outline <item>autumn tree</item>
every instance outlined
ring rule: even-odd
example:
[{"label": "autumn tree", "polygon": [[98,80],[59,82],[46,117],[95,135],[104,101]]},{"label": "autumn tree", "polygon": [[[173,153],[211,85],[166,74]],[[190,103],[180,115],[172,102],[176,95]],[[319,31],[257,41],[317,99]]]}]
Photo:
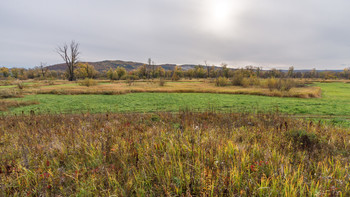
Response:
[{"label": "autumn tree", "polygon": [[115,80],[119,79],[119,77],[117,71],[112,69],[113,68],[110,68],[107,73],[107,78],[111,80]]},{"label": "autumn tree", "polygon": [[228,67],[227,69],[227,64],[223,63],[222,65],[222,69],[223,75],[224,77],[228,78],[229,76],[230,69]]},{"label": "autumn tree", "polygon": [[117,74],[119,78],[119,79],[125,75],[127,74],[127,72],[125,68],[123,67],[118,66],[116,70]]},{"label": "autumn tree", "polygon": [[293,78],[294,76],[294,68],[292,65],[290,68],[289,66],[288,72],[288,76],[289,78]]},{"label": "autumn tree", "polygon": [[65,62],[67,67],[67,76],[69,81],[72,81],[76,79],[74,71],[78,62],[78,58],[80,53],[79,50],[79,43],[74,42],[76,41],[71,41],[70,45],[64,44],[63,47],[61,47],[59,46],[56,51],[58,51],[57,52]]},{"label": "autumn tree", "polygon": [[174,81],[178,81],[182,76],[182,71],[181,67],[175,66],[172,77],[173,82]]},{"label": "autumn tree", "polygon": [[3,68],[0,68],[0,74],[2,74],[2,76],[6,78],[7,77],[9,77],[10,73],[9,69],[5,67],[1,67]]},{"label": "autumn tree", "polygon": [[208,64],[207,63],[206,59],[205,61],[204,61],[206,66],[207,72],[207,76],[205,77],[209,78],[210,69]]},{"label": "autumn tree", "polygon": [[74,72],[75,72],[75,76],[78,78],[83,78],[81,79],[88,78],[94,78],[96,77],[98,73],[93,66],[87,63],[78,63]]}]

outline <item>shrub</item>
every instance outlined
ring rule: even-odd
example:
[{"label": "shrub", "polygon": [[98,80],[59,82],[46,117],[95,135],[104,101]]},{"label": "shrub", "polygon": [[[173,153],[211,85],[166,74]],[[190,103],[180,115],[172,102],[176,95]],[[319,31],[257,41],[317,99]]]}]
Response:
[{"label": "shrub", "polygon": [[79,85],[83,86],[87,86],[88,87],[97,85],[97,81],[96,81],[93,79],[85,78],[85,79],[78,82]]},{"label": "shrub", "polygon": [[163,78],[160,78],[159,82],[159,86],[164,86],[166,82]]},{"label": "shrub", "polygon": [[254,76],[251,77],[247,79],[249,79],[249,85],[252,86],[260,86],[261,85],[260,80],[260,79]]},{"label": "shrub", "polygon": [[215,83],[215,85],[220,87],[227,86],[229,82],[227,78],[225,77],[218,77],[220,78],[216,78]]},{"label": "shrub", "polygon": [[245,87],[249,87],[250,85],[250,78],[243,78],[242,81],[242,86]]},{"label": "shrub", "polygon": [[281,86],[281,90],[285,91],[289,91],[291,88],[296,87],[296,84],[294,80],[288,79],[283,80],[281,81],[282,85]]},{"label": "shrub", "polygon": [[273,89],[277,89],[281,88],[278,86],[280,85],[277,80],[278,79],[273,78],[269,78],[268,80],[267,78],[267,86],[271,92]]},{"label": "shrub", "polygon": [[243,80],[244,78],[242,73],[236,73],[232,79],[231,80],[232,85],[235,86],[243,86]]}]

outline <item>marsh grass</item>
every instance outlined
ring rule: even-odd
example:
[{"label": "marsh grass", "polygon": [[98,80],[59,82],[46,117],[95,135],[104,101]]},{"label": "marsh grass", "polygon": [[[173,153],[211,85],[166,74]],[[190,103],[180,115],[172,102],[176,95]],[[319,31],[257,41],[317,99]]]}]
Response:
[{"label": "marsh grass", "polygon": [[18,98],[22,97],[22,92],[18,90],[11,88],[7,88],[5,89],[0,89],[0,99],[9,98]]},{"label": "marsh grass", "polygon": [[[350,139],[349,130],[332,127],[315,122],[291,118],[274,113],[263,114],[237,113],[218,113],[213,110],[199,113],[184,109],[178,113],[162,113],[140,114],[136,113],[114,114],[41,115],[15,116],[0,116],[0,191],[2,196],[109,196],[113,195],[120,196],[333,196],[349,196],[350,187],[349,182]],[[300,145],[300,136],[308,136],[315,144],[305,147]]]},{"label": "marsh grass", "polygon": [[112,94],[144,93],[146,92],[157,93],[208,93],[231,94],[263,95],[265,96],[284,97],[311,98],[317,98],[321,97],[321,88],[313,86],[303,87],[292,87],[289,91],[285,91],[274,89],[271,91],[266,87],[261,87],[251,86],[247,87],[231,86],[226,86],[230,83],[227,79],[223,78],[216,84],[211,82],[201,82],[197,81],[191,82],[177,82],[167,81],[166,86],[162,86],[162,82],[156,83],[153,81],[137,81],[132,79],[115,83],[101,83],[91,87],[78,86],[77,84],[67,84],[52,86],[43,86],[36,88],[26,89],[25,92],[29,94],[64,94],[68,95],[85,94],[104,94],[104,92],[108,92]]},{"label": "marsh grass", "polygon": [[37,101],[24,101],[8,100],[3,99],[1,100],[0,101],[0,111],[7,111],[11,108],[25,106],[39,104],[39,102]]}]

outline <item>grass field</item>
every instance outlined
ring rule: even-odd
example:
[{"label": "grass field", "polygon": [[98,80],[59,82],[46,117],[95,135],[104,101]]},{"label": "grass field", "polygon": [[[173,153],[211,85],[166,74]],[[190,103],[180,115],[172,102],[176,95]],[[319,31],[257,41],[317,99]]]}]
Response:
[{"label": "grass field", "polygon": [[177,111],[181,108],[187,108],[204,110],[213,107],[219,110],[225,111],[234,110],[274,110],[278,107],[280,112],[292,114],[305,114],[329,116],[335,115],[338,116],[350,116],[350,83],[317,83],[313,86],[318,86],[322,88],[323,93],[322,98],[302,99],[304,98],[286,98],[262,96],[246,95],[215,94],[193,93],[173,93],[169,94],[161,93],[137,93],[118,95],[54,95],[48,94],[28,95],[23,98],[15,99],[23,101],[35,100],[39,102],[39,105],[26,106],[11,109],[10,112],[19,113],[23,111],[27,113],[31,110],[38,112],[67,113],[73,112],[74,113],[84,112],[99,113],[108,111],[113,112],[143,112],[166,111]]},{"label": "grass field", "polygon": [[0,117],[0,196],[350,196],[350,186],[349,164],[350,160],[350,134],[348,129],[336,128],[323,124],[272,114],[220,113],[211,112],[197,113],[187,111],[179,113],[123,114],[77,114],[37,115]]},{"label": "grass field", "polygon": [[[314,83],[309,88],[320,87],[322,91],[322,98],[306,98],[276,97],[234,94],[194,93],[133,93],[116,95],[86,94],[80,95],[36,94],[35,90],[46,88],[50,91],[59,89],[63,91],[81,88],[90,89],[70,83],[58,82],[57,85],[31,83],[22,90],[23,98],[9,98],[0,100],[3,110],[0,120],[0,188],[0,196],[158,196],[330,196],[350,196],[349,172],[350,152],[349,129],[342,126],[350,126],[350,83]],[[175,82],[173,86],[187,86],[188,82]],[[324,119],[343,127],[335,127],[330,124],[323,124]],[[96,87],[108,87],[114,84],[105,83]],[[6,86],[1,89],[18,89]],[[277,110],[282,113],[265,113]],[[155,84],[149,83],[149,88],[153,88]]]}]

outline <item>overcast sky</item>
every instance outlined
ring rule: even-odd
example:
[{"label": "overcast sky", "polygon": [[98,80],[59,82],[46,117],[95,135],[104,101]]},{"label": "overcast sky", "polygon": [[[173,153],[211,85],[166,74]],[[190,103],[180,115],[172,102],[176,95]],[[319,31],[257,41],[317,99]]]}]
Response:
[{"label": "overcast sky", "polygon": [[74,40],[80,43],[81,61],[120,60],[127,60],[145,62],[150,57],[158,64],[163,63],[186,64],[204,64],[204,59],[210,64],[218,65],[224,62],[233,67],[242,67],[247,65],[260,66],[266,69],[275,68],[281,69],[293,66],[297,69],[342,69],[350,66],[350,0],[345,0],[162,0],[0,0],[0,66],[13,67],[33,67],[38,65],[42,62],[46,62],[50,65],[63,62],[55,51],[56,47]]}]

